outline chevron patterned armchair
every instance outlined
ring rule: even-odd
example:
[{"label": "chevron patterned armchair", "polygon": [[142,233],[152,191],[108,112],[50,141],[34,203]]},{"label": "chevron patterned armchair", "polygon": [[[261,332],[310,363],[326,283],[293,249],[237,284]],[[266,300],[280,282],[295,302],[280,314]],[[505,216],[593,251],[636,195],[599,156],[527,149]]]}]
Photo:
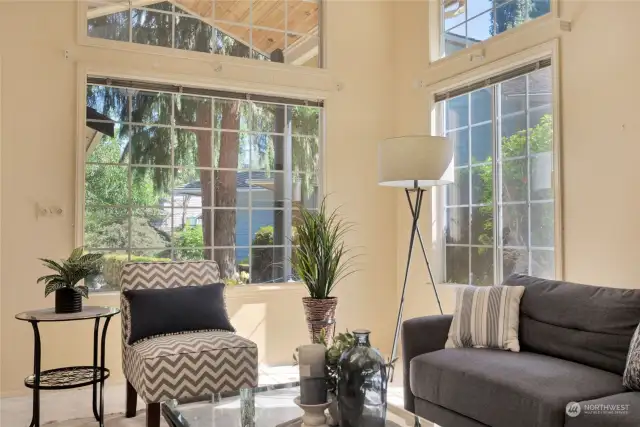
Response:
[{"label": "chevron patterned armchair", "polygon": [[[231,332],[213,331],[200,331],[150,338],[128,345],[132,324],[142,319],[132,318],[126,298],[121,294],[123,370],[127,381],[126,417],[135,417],[137,394],[147,405],[147,427],[158,427],[160,423],[160,403],[167,400],[204,396],[216,393],[256,387],[258,380],[258,353],[256,344]],[[128,263],[123,268],[121,278],[122,291],[137,289],[156,289],[204,285],[220,282],[218,264],[212,261],[149,263]]]}]

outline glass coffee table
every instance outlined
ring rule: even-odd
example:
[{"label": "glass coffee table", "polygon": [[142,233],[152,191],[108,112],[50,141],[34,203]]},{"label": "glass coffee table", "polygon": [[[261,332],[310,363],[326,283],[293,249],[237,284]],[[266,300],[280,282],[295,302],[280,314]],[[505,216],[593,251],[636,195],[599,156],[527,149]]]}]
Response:
[{"label": "glass coffee table", "polygon": [[[172,400],[162,403],[162,414],[170,427],[297,427],[301,425],[299,419],[302,415],[302,410],[294,404],[294,398],[299,395],[299,386],[298,382],[262,386],[252,389],[244,389],[240,391],[214,395],[206,401],[180,401]],[[405,410],[396,406],[389,405],[387,411],[387,419],[384,427],[403,427],[407,426],[422,427],[439,427],[428,421],[417,417]]]}]

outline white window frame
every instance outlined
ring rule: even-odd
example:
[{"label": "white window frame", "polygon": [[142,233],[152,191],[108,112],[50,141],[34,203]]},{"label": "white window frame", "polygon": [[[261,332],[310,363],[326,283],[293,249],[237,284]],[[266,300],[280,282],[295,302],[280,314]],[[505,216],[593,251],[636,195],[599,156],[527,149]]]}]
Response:
[{"label": "white window frame", "polygon": [[[544,58],[551,58],[552,80],[553,147],[553,162],[554,172],[552,181],[554,188],[554,220],[555,228],[554,232],[555,278],[562,281],[565,275],[564,268],[564,260],[562,200],[562,190],[561,125],[562,119],[560,106],[561,104],[560,71],[559,39],[555,39],[549,42],[542,44],[470,71],[440,81],[427,87],[430,116],[431,132],[435,135],[442,135],[444,131],[443,124],[444,104],[435,102],[434,95],[484,79]],[[434,214],[434,242],[443,254],[446,248],[444,234],[446,219],[445,214],[446,198],[446,187],[434,187],[434,194],[436,208]],[[444,283],[445,269],[445,256],[442,256],[441,268],[439,270],[438,279],[440,283]]]},{"label": "white window frame", "polygon": [[[117,66],[110,66],[82,62],[77,64],[76,77],[77,96],[76,157],[76,179],[74,221],[75,234],[75,247],[84,246],[85,208],[85,178],[86,144],[85,134],[86,122],[86,114],[87,78],[96,75],[109,76],[115,79],[128,79],[142,81],[151,81],[192,86],[196,84],[205,89],[227,91],[250,92],[268,95],[278,95],[285,97],[322,100],[325,104],[319,127],[319,147],[318,172],[317,182],[319,199],[325,196],[326,180],[326,170],[325,166],[326,152],[327,101],[329,97],[329,92],[316,88],[307,89],[276,86],[272,84],[250,83],[240,81],[232,82],[226,79],[207,79],[207,83],[187,79],[184,75],[167,73],[138,71],[134,73],[128,72]],[[261,283],[250,283],[250,287],[259,286],[274,287],[281,286],[289,282]],[[98,291],[99,295],[113,293],[109,291],[103,292]]]},{"label": "white window frame", "polygon": [[[2,102],[2,58],[0,55],[0,223],[1,225],[2,209],[2,153],[3,149],[2,128],[2,119],[3,115]],[[1,240],[2,232],[2,228],[0,226],[0,242]],[[1,256],[0,258],[0,272],[2,263]]]},{"label": "white window frame", "polygon": [[[83,46],[96,47],[140,53],[145,53],[171,57],[204,61],[213,61],[218,62],[222,60],[240,65],[246,65],[258,62],[261,67],[273,67],[277,69],[283,67],[297,69],[322,70],[326,68],[326,39],[325,10],[328,2],[324,0],[316,0],[319,4],[318,25],[316,36],[318,40],[317,46],[318,54],[318,68],[306,67],[299,65],[285,64],[268,61],[262,61],[251,58],[241,58],[225,55],[184,50],[171,47],[154,46],[136,43],[129,41],[121,41],[91,37],[87,33],[87,14],[89,6],[87,1],[79,0],[77,4],[77,40],[79,45]],[[215,7],[210,20],[204,21],[215,28]],[[278,31],[278,30],[265,27],[257,27],[251,24],[243,26],[254,28]],[[285,3],[285,22],[287,22],[287,8]],[[305,37],[311,34],[294,33]],[[237,25],[233,22],[221,21],[228,24]],[[172,19],[172,28],[175,27],[175,20]],[[164,14],[176,14],[168,11]],[[132,0],[130,0],[130,8],[136,8],[131,6]],[[196,19],[191,13],[189,17]],[[252,39],[249,48],[252,49]],[[172,45],[176,42],[172,39]],[[286,45],[287,37],[284,38]],[[147,8],[146,10],[155,11]]]},{"label": "white window frame", "polygon": [[430,64],[434,66],[450,62],[467,61],[473,61],[473,58],[478,55],[483,56],[485,49],[489,50],[515,37],[522,37],[522,35],[531,32],[541,32],[547,26],[560,18],[559,9],[559,0],[550,0],[550,12],[545,15],[525,22],[514,28],[510,29],[483,41],[455,52],[447,56],[443,56],[442,31],[444,23],[444,12],[442,0],[429,0],[429,17],[428,21],[429,35],[429,52]]}]

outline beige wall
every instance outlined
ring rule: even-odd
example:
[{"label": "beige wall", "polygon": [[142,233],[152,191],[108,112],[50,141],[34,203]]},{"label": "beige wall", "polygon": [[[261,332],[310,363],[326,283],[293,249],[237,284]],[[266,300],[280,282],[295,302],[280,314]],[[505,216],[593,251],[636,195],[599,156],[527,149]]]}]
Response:
[{"label": "beige wall", "polygon": [[[393,313],[380,308],[395,299],[396,215],[394,194],[376,186],[376,141],[392,134],[391,96],[392,72],[390,64],[392,27],[390,2],[355,2],[331,1],[326,10],[328,71],[299,70],[216,58],[224,64],[222,73],[214,74],[212,63],[80,46],[76,42],[76,6],[72,1],[17,2],[0,2],[0,56],[2,60],[2,223],[0,296],[1,304],[1,395],[26,393],[21,381],[32,369],[32,333],[29,325],[12,318],[19,311],[52,306],[53,300],[43,298],[43,288],[34,281],[45,272],[36,257],[65,257],[74,246],[74,234],[78,63],[93,69],[114,69],[121,73],[236,88],[275,90],[303,94],[308,87],[327,96],[326,121],[325,190],[332,195],[329,201],[357,226],[348,239],[348,244],[359,248],[361,271],[344,282],[335,294],[340,298],[337,317],[339,329],[365,327],[373,331],[373,342],[387,352],[392,335]],[[290,363],[294,347],[308,340],[300,300],[304,293],[300,287],[287,285],[229,290],[228,306],[239,333],[258,342],[261,362],[273,364]],[[43,368],[90,363],[92,324],[74,323],[42,326]],[[112,369],[114,381],[122,380],[120,369],[120,323],[116,317],[108,333],[107,364]],[[62,218],[35,219],[35,203],[57,205],[65,209]],[[118,305],[118,295],[94,295],[89,304]],[[69,59],[65,59],[64,50],[69,50]]]},{"label": "beige wall", "polygon": [[[403,193],[376,187],[376,141],[387,136],[430,131],[427,93],[419,87],[471,68],[467,60],[450,61],[428,67],[428,3],[420,1],[331,1],[327,9],[327,72],[309,74],[244,66],[232,60],[223,78],[231,85],[251,88],[257,82],[274,82],[283,87],[310,87],[327,92],[326,189],[347,218],[357,225],[348,242],[362,251],[361,271],[339,288],[338,328],[368,327],[374,331],[374,343],[388,352],[394,324],[395,308],[403,274],[410,219]],[[20,383],[31,367],[32,336],[28,326],[13,320],[14,312],[51,305],[34,281],[43,271],[35,257],[63,257],[74,245],[76,78],[77,62],[123,67],[126,72],[148,74],[166,73],[208,85],[216,82],[207,63],[77,46],[75,39],[75,7],[69,2],[48,1],[41,4],[30,2],[0,2],[0,55],[2,59],[2,268],[0,288],[2,333],[1,388],[3,395],[26,391]],[[640,14],[639,2],[561,2],[561,17],[572,21],[573,31],[562,33],[556,21],[549,19],[487,44],[485,64],[560,36],[560,45],[562,188],[563,197],[565,279],[596,284],[639,287],[640,265],[634,259],[640,226],[633,184],[640,179],[638,166],[640,126],[635,118],[640,91],[636,75],[640,60],[637,46],[640,30],[634,19]],[[285,286],[230,292],[229,307],[240,333],[257,340],[264,363],[287,363],[292,349],[306,338],[299,290]],[[43,326],[44,367],[89,361],[91,324]],[[407,296],[406,317],[436,313],[424,265],[416,258]],[[436,273],[440,273],[434,218],[429,205],[424,205],[422,229]],[[110,329],[107,360],[119,380],[119,320]],[[62,205],[66,214],[60,219],[35,220],[35,203]],[[452,308],[452,287],[440,287],[446,312]],[[95,296],[91,303],[117,305],[117,296]],[[65,48],[72,52],[69,61],[64,59]]]},{"label": "beige wall", "polygon": [[[486,44],[484,62],[474,66],[465,55],[453,60],[447,60],[429,67],[427,54],[417,54],[428,51],[427,30],[423,25],[429,18],[428,2],[397,1],[394,11],[395,38],[394,43],[395,103],[394,130],[396,135],[430,131],[429,110],[426,88],[417,88],[420,81],[426,86],[546,42],[559,38],[560,115],[555,118],[561,120],[561,163],[563,206],[564,279],[572,281],[609,286],[640,288],[640,265],[635,258],[637,254],[636,241],[640,235],[639,202],[634,195],[636,184],[640,179],[640,168],[634,165],[640,154],[640,125],[636,117],[640,88],[636,75],[640,60],[637,42],[640,38],[640,29],[633,17],[640,13],[640,2],[618,1],[578,1],[560,0],[560,18],[572,22],[572,32],[562,32],[557,19],[547,19],[521,28]],[[436,313],[437,307],[429,286],[424,263],[418,255],[411,270],[405,318]],[[405,199],[402,195],[397,198],[398,232],[397,283],[400,290],[403,275],[411,220]],[[430,211],[431,206],[424,206],[422,228],[425,240],[429,242],[432,265],[440,276],[442,270],[439,258],[437,236],[431,229],[440,229]],[[439,289],[445,311],[452,311],[454,299],[452,285],[441,285]]]}]

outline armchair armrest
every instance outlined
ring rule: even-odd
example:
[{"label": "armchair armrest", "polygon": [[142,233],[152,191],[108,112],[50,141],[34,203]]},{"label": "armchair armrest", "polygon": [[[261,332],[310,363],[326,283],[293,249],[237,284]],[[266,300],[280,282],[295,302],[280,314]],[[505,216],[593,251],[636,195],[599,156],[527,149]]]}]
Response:
[{"label": "armchair armrest", "polygon": [[403,322],[402,329],[402,348],[403,370],[404,404],[405,409],[414,413],[414,397],[410,389],[410,363],[413,358],[419,355],[439,350],[444,349],[451,323],[454,315],[435,315],[410,319]]}]

